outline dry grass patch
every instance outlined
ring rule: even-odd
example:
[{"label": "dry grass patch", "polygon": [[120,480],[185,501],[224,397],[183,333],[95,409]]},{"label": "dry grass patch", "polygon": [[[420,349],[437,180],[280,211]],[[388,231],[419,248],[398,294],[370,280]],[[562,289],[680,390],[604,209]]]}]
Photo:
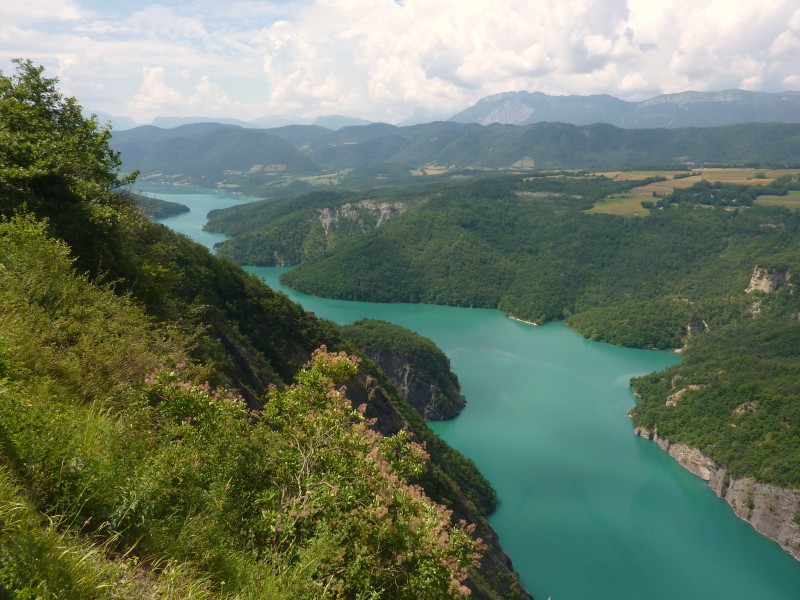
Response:
[{"label": "dry grass patch", "polygon": [[[798,174],[800,170],[792,169],[720,168],[702,168],[692,170],[689,176],[687,171],[621,171],[597,173],[612,179],[631,180],[653,177],[666,177],[666,180],[654,182],[644,186],[634,188],[627,194],[605,199],[586,212],[612,214],[627,216],[644,216],[650,211],[642,207],[641,201],[655,202],[657,198],[671,194],[676,189],[687,188],[703,180],[733,184],[766,185],[785,175]],[[793,209],[798,207],[798,200],[791,195],[786,197],[766,196],[759,198],[759,204],[786,206]],[[761,198],[767,198],[763,203]]]},{"label": "dry grass patch", "polygon": [[452,168],[446,166],[435,164],[437,163],[430,163],[416,169],[410,170],[411,175],[415,176],[430,175],[440,175],[447,172]]},{"label": "dry grass patch", "polygon": [[623,216],[645,216],[649,214],[649,210],[644,208],[641,203],[643,199],[638,196],[634,195],[626,195],[622,196],[613,196],[605,199],[598,203],[586,212],[594,214],[611,214]]},{"label": "dry grass patch", "polygon": [[794,191],[785,196],[779,196],[767,195],[759,196],[755,202],[755,204],[765,206],[780,206],[788,208],[793,211],[800,210],[800,192]]}]

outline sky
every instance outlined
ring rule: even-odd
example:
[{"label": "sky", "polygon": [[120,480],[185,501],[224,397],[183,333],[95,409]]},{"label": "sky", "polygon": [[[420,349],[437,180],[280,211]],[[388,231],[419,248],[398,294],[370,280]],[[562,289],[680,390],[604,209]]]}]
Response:
[{"label": "sky", "polygon": [[628,100],[642,100],[664,93],[741,89],[769,92],[800,90],[800,1],[791,0],[165,0],[158,2],[119,0],[3,0],[0,4],[0,69],[5,75],[14,71],[11,59],[21,56],[45,67],[47,76],[59,78],[61,91],[92,112],[130,117],[139,123],[148,123],[156,116],[230,117],[247,120],[270,115],[290,115],[305,118],[338,114],[391,123],[449,117],[491,94],[521,90],[559,95],[604,93]]}]

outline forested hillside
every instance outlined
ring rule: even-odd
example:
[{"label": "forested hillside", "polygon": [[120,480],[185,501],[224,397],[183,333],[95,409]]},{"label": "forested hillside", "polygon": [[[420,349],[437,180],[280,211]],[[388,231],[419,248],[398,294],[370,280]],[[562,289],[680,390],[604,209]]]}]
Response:
[{"label": "forested hillside", "polygon": [[123,193],[142,213],[148,220],[156,220],[166,218],[191,211],[188,206],[175,202],[167,201],[128,191]]},{"label": "forested hillside", "polygon": [[[481,513],[492,510],[495,494],[470,462],[439,441],[379,370],[358,360],[356,349],[332,323],[322,322],[234,265],[213,258],[206,249],[147,220],[115,189],[119,184],[119,155],[109,148],[110,131],[83,117],[76,100],[63,97],[41,69],[21,60],[15,75],[0,75],[0,508],[0,596],[48,598],[137,597],[243,598],[248,597],[461,597],[470,585],[478,597],[525,596]],[[428,498],[448,503],[455,513]]]},{"label": "forested hillside", "polygon": [[324,256],[342,242],[351,242],[378,225],[385,225],[411,208],[429,202],[449,201],[456,204],[463,198],[487,197],[492,198],[517,194],[546,203],[548,198],[560,198],[575,208],[588,208],[605,196],[622,193],[635,186],[647,183],[650,179],[615,181],[605,177],[579,177],[511,176],[494,173],[472,173],[453,180],[418,185],[345,192],[313,192],[279,200],[268,200],[210,212],[206,229],[224,233],[234,238],[219,244],[219,253],[241,264],[256,265],[299,264]]},{"label": "forested hillside", "polygon": [[368,357],[377,362],[413,407],[427,420],[440,420],[456,417],[467,402],[461,393],[458,378],[452,371],[449,359],[431,340],[397,325],[372,319],[362,319],[343,327],[344,332]]}]

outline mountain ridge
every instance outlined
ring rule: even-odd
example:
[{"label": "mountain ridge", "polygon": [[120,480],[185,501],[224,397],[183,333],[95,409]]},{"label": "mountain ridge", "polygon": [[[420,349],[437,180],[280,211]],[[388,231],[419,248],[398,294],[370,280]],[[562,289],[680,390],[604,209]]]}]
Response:
[{"label": "mountain ridge", "polygon": [[674,128],[696,126],[715,126],[773,122],[800,123],[800,92],[792,91],[768,93],[735,89],[710,92],[687,91],[656,96],[639,102],[629,102],[607,94],[587,95],[550,95],[539,92],[516,91],[496,94],[483,98],[470,107],[450,117],[454,122],[488,124],[496,122],[503,124],[525,125],[545,121],[556,121],[579,125],[588,125],[602,122],[625,128]]}]

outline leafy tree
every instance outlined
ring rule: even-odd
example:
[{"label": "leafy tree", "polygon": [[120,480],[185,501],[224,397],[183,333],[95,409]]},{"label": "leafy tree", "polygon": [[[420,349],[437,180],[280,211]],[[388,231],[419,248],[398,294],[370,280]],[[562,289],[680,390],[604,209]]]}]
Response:
[{"label": "leafy tree", "polygon": [[[0,73],[0,194],[4,198],[0,214],[9,215],[24,205],[30,211],[49,219],[55,234],[68,242],[79,255],[92,253],[109,262],[119,219],[116,208],[120,201],[109,190],[135,179],[135,174],[121,180],[119,176],[120,157],[109,145],[111,131],[109,126],[101,126],[95,117],[85,118],[75,98],[65,98],[57,88],[58,79],[44,77],[44,67],[34,65],[30,60],[16,59],[17,72],[9,76]],[[88,234],[89,224],[96,230],[93,234]]]}]

